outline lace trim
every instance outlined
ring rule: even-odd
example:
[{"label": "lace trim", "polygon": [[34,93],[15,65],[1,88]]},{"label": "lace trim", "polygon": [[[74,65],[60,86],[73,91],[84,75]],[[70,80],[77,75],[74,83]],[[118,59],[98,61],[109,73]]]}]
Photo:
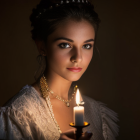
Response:
[{"label": "lace trim", "polygon": [[[0,139],[8,138],[19,139],[27,139],[34,140],[32,139],[46,140],[44,139],[51,140],[58,140],[60,136],[61,130],[59,132],[58,128],[60,128],[54,116],[52,105],[49,97],[44,100],[39,94],[34,87],[26,85],[22,90],[21,90],[17,96],[15,96],[14,100],[11,101],[7,109],[7,107],[0,108]],[[109,109],[102,103],[93,100],[85,96],[84,100],[86,104],[85,105],[85,115],[86,121],[90,122],[91,124],[88,128],[87,126],[87,131],[90,131],[94,133],[94,134],[91,139],[100,140],[115,140],[115,138],[118,134],[118,128],[115,122],[118,121],[117,116],[117,114],[113,111]]]},{"label": "lace trim", "polygon": [[58,128],[59,133],[63,133],[62,132],[59,125],[58,124],[54,116],[52,105],[50,99],[49,95],[46,99],[46,102],[48,106],[51,116],[51,118],[54,122],[55,123],[57,128]]}]

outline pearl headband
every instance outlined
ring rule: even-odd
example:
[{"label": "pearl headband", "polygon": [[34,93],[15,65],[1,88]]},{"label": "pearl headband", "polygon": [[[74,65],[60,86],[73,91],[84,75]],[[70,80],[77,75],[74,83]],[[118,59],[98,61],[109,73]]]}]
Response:
[{"label": "pearl headband", "polygon": [[50,6],[50,7],[46,9],[43,9],[43,11],[39,12],[39,14],[35,17],[38,18],[48,9],[52,9],[59,6],[63,4],[76,3],[83,3],[93,5],[87,0],[65,0],[65,3],[64,0],[61,0],[60,3],[57,3],[53,5],[55,6]]}]

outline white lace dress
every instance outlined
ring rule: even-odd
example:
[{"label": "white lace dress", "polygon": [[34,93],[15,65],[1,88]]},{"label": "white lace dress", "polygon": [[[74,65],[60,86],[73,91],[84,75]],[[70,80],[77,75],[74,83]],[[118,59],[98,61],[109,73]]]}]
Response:
[{"label": "white lace dress", "polygon": [[[51,116],[50,109],[52,112],[51,103],[49,100],[45,101],[37,92],[32,86],[26,85],[19,93],[15,95],[13,99],[4,107],[0,107],[0,139],[17,140],[58,140],[60,136],[60,134],[56,125],[52,119]],[[86,121],[90,123],[90,127],[89,125],[84,131],[90,131],[93,133],[92,140],[115,140],[115,138],[118,134],[118,126],[114,123],[119,120],[117,118],[117,114],[113,111],[104,106],[104,104],[96,101],[86,96],[82,96],[83,99],[85,103],[85,112],[84,121]]]}]

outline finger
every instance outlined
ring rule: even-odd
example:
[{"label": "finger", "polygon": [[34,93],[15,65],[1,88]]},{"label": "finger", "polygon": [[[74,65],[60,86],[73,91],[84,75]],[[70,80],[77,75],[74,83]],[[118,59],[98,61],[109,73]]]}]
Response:
[{"label": "finger", "polygon": [[75,129],[71,129],[64,132],[64,134],[68,137],[74,139],[74,135]]},{"label": "finger", "polygon": [[92,133],[87,131],[86,133],[85,131],[85,134],[81,136],[82,137],[78,140],[90,140],[90,138],[91,138],[93,134]]},{"label": "finger", "polygon": [[74,139],[67,137],[64,133],[60,135],[60,139],[58,140],[74,140]]}]

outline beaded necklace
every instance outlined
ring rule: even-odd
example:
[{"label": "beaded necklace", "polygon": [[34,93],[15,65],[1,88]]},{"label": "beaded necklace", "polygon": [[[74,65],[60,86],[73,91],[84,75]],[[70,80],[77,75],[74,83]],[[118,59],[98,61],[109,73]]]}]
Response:
[{"label": "beaded necklace", "polygon": [[[53,94],[52,95],[54,94],[52,90],[51,91],[47,83],[45,76],[43,75],[40,79],[40,87],[42,94],[43,98],[45,99],[50,112],[51,118],[54,122],[59,132],[59,133],[63,133],[62,132],[59,125],[58,124],[54,117],[54,115],[52,107],[50,100],[49,94]],[[68,108],[70,105],[70,101],[74,98],[72,98],[69,100],[64,100],[60,97],[58,95],[56,96],[54,95],[56,99],[57,99],[64,102]],[[78,87],[79,86],[75,86],[74,89],[74,93],[72,97],[73,97]]]},{"label": "beaded necklace", "polygon": [[70,103],[72,100],[75,94],[78,87],[77,84],[74,88],[74,93],[72,95],[71,99],[67,100],[66,100],[59,96],[55,94],[54,93],[49,87],[46,79],[44,75],[40,78],[40,87],[42,94],[43,98],[49,97],[48,96],[49,94],[53,95],[55,98],[63,102],[64,102],[67,107],[70,107]]}]

